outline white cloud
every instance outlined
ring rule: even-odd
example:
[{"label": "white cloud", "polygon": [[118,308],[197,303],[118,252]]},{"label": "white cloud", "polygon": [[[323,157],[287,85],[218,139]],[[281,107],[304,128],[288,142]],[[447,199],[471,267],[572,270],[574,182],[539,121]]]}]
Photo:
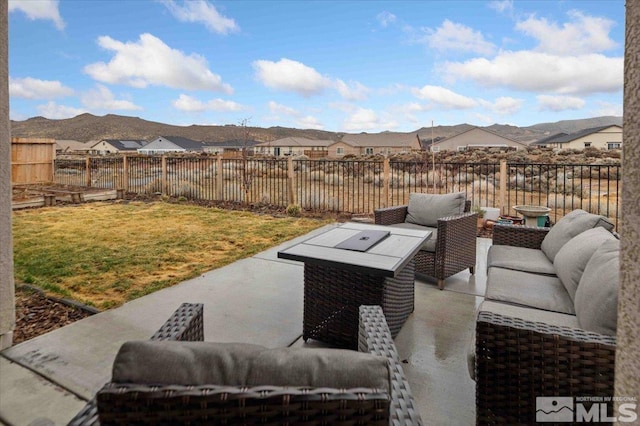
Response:
[{"label": "white cloud", "polygon": [[88,65],[84,68],[85,72],[97,81],[113,84],[122,84],[144,89],[149,85],[164,86],[187,90],[209,90],[230,93],[234,92],[231,86],[223,82],[220,76],[211,72],[204,57],[196,54],[187,55],[166,45],[162,40],[150,34],[147,33],[140,35],[138,42],[121,42],[106,36],[99,37],[98,42],[101,47],[116,53],[109,63],[99,62]]},{"label": "white cloud", "polygon": [[39,114],[40,115],[46,118],[53,119],[62,119],[71,118],[76,116],[87,112],[86,110],[62,105],[57,104],[51,101],[46,104],[40,105],[39,104],[36,108]]},{"label": "white cloud", "polygon": [[598,109],[593,112],[593,116],[623,116],[623,108],[622,104],[616,104],[608,102],[602,101],[597,101]]},{"label": "white cloud", "polygon": [[443,87],[437,86],[426,85],[419,89],[417,88],[412,89],[413,95],[420,99],[425,99],[445,109],[469,109],[478,106],[478,102],[473,99],[456,93]]},{"label": "white cloud", "polygon": [[308,115],[297,120],[297,126],[304,129],[316,129],[320,130],[324,128],[324,127],[316,117]]},{"label": "white cloud", "polygon": [[488,125],[494,124],[496,122],[491,116],[483,114],[477,113],[475,113],[474,116],[481,122]]},{"label": "white cloud", "polygon": [[29,77],[23,78],[13,78],[9,77],[9,91],[11,96],[29,99],[52,99],[57,97],[61,97],[73,95],[74,91],[70,88],[65,86],[59,81],[47,80],[42,80]]},{"label": "white cloud", "polygon": [[588,16],[578,11],[572,11],[568,13],[572,22],[566,22],[560,27],[557,23],[548,21],[544,18],[537,18],[533,16],[516,24],[517,29],[539,41],[536,51],[562,55],[579,55],[599,52],[614,48],[618,45],[608,35],[615,23],[609,19],[597,17]]},{"label": "white cloud", "polygon": [[397,19],[397,17],[393,14],[387,11],[383,11],[376,16],[376,18],[381,26],[383,27],[387,27],[390,25],[395,23]]},{"label": "white cloud", "polygon": [[397,127],[397,122],[391,120],[385,121],[379,117],[375,111],[371,109],[358,108],[344,121],[343,126],[344,130],[349,131],[383,130],[389,130]]},{"label": "white cloud", "polygon": [[538,101],[538,109],[542,111],[553,111],[578,110],[583,108],[586,103],[584,99],[576,97],[567,96],[540,95],[536,97]]},{"label": "white cloud", "polygon": [[277,103],[273,101],[268,102],[268,107],[271,113],[276,114],[282,114],[290,116],[297,116],[299,115],[298,111],[293,108],[280,104]]},{"label": "white cloud", "polygon": [[430,48],[442,51],[447,51],[451,50],[467,52],[473,52],[486,55],[491,54],[495,51],[495,46],[491,43],[485,40],[482,33],[462,24],[456,23],[449,20],[445,20],[440,27],[435,30],[431,29],[426,29],[427,34],[424,38],[424,40]]},{"label": "white cloud", "polygon": [[368,96],[370,92],[370,89],[358,82],[351,82],[348,84],[343,81],[344,80],[337,79],[335,83],[335,87],[343,98],[350,101],[356,101],[365,100]]},{"label": "white cloud", "polygon": [[623,57],[608,57],[598,54],[562,57],[538,52],[520,51],[518,52],[505,52],[492,59],[476,58],[463,62],[448,62],[443,65],[441,70],[447,80],[454,81],[458,79],[472,80],[481,86],[492,87],[502,86],[524,91],[541,92],[555,92],[561,94],[585,94],[599,92],[614,92],[622,90],[623,80]]},{"label": "white cloud", "polygon": [[499,97],[492,103],[490,107],[495,112],[502,115],[508,115],[513,114],[519,111],[522,107],[524,103],[524,100],[510,97]]},{"label": "white cloud", "polygon": [[113,93],[105,86],[98,84],[95,89],[89,90],[82,95],[81,100],[84,106],[85,106],[91,110],[141,110],[142,108],[127,100],[120,100],[116,99]]},{"label": "white cloud", "polygon": [[176,109],[189,112],[202,112],[207,110],[211,110],[219,112],[233,112],[240,111],[244,109],[242,105],[233,101],[225,100],[219,98],[204,102],[190,96],[183,94],[181,94],[178,99],[174,100],[172,103]]},{"label": "white cloud", "polygon": [[332,85],[331,80],[317,72],[314,68],[307,66],[302,63],[285,58],[277,62],[265,60],[258,60],[253,62],[253,66],[256,71],[256,77],[261,83],[270,88],[278,90],[294,92],[306,97],[320,93]]},{"label": "white cloud", "polygon": [[231,32],[239,31],[239,27],[235,21],[220,14],[214,5],[210,4],[206,1],[200,0],[189,0],[184,2],[184,6],[178,6],[174,0],[164,0],[162,2],[173,15],[181,22],[196,22],[203,23],[210,31],[225,35]]},{"label": "white cloud", "polygon": [[66,25],[59,12],[59,0],[30,0],[8,0],[8,12],[21,11],[31,20],[49,20],[53,21],[57,29],[62,30],[64,29]]},{"label": "white cloud", "polygon": [[513,12],[513,0],[493,0],[495,1],[490,1],[488,5],[490,8],[495,10],[501,13],[509,13]]}]

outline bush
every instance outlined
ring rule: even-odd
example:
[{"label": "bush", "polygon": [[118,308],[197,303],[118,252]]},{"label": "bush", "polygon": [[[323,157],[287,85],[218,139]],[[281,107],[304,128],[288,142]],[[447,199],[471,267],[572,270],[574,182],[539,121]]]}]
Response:
[{"label": "bush", "polygon": [[287,216],[298,217],[301,215],[301,209],[300,205],[296,204],[289,204],[286,209]]}]

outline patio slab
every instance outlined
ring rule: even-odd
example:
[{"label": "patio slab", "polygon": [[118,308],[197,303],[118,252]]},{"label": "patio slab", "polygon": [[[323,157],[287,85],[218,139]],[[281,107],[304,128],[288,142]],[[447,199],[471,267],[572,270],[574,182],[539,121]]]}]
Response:
[{"label": "patio slab", "polygon": [[[64,424],[74,416],[84,404],[80,398],[89,399],[110,378],[112,362],[121,344],[128,340],[147,340],[182,302],[204,302],[204,328],[206,341],[230,341],[254,343],[270,347],[301,345],[303,293],[303,263],[277,259],[277,251],[303,240],[307,236],[292,240],[248,258],[130,302],[120,307],[95,315],[0,352],[0,401],[0,423],[15,424]],[[491,240],[478,239],[478,262],[476,277],[464,271],[447,280],[445,290],[441,291],[426,276],[416,279],[416,308],[395,341],[401,357],[407,361],[405,368],[417,402],[426,424],[474,424],[474,384],[468,377],[466,366],[466,348],[480,298],[475,294],[484,293],[485,268],[481,263]],[[11,402],[14,394],[26,401],[28,405]],[[326,227],[313,232],[322,232]]]}]

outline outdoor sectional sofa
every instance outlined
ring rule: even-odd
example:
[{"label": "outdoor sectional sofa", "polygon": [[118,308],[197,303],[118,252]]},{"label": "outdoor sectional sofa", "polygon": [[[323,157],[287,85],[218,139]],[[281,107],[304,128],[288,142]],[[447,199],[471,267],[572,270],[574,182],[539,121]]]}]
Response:
[{"label": "outdoor sectional sofa", "polygon": [[575,209],[551,228],[496,225],[493,229],[493,242],[487,257],[487,287],[485,299],[479,307],[474,338],[469,351],[469,369],[476,382],[476,416],[478,424],[494,423],[529,424],[536,421],[536,414],[544,416],[552,409],[537,404],[537,397],[612,397],[614,388],[614,364],[616,345],[617,296],[619,279],[619,241],[608,218]]},{"label": "outdoor sectional sofa", "polygon": [[203,305],[184,303],[148,341],[124,342],[114,362],[112,378],[69,424],[74,425],[139,424],[285,424],[418,425],[422,423],[382,310],[381,306],[359,306],[359,351],[313,348],[266,348],[253,344],[203,342]]}]

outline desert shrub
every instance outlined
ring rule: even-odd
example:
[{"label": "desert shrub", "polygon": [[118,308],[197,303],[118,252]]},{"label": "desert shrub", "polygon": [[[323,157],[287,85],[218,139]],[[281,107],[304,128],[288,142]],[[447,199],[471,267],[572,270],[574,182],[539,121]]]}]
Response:
[{"label": "desert shrub", "polygon": [[197,199],[199,196],[199,187],[191,182],[183,180],[170,184],[169,194],[178,197],[185,197],[189,199]]},{"label": "desert shrub", "polygon": [[327,185],[342,185],[344,184],[344,180],[342,176],[337,174],[326,174],[324,180]]},{"label": "desert shrub", "polygon": [[559,193],[549,194],[547,201],[547,206],[553,209],[567,210],[571,210],[581,208],[582,202],[581,198],[574,196],[569,195],[569,196]]},{"label": "desert shrub", "polygon": [[324,181],[325,177],[325,172],[321,170],[313,170],[315,171],[311,171],[309,175],[310,180],[315,181]]},{"label": "desert shrub", "polygon": [[301,214],[301,206],[298,204],[290,204],[286,207],[286,211],[287,215],[294,217],[299,217]]},{"label": "desert shrub", "polygon": [[162,184],[162,180],[160,179],[154,179],[145,186],[144,191],[146,193],[152,194],[157,193],[162,193],[163,191]]}]

